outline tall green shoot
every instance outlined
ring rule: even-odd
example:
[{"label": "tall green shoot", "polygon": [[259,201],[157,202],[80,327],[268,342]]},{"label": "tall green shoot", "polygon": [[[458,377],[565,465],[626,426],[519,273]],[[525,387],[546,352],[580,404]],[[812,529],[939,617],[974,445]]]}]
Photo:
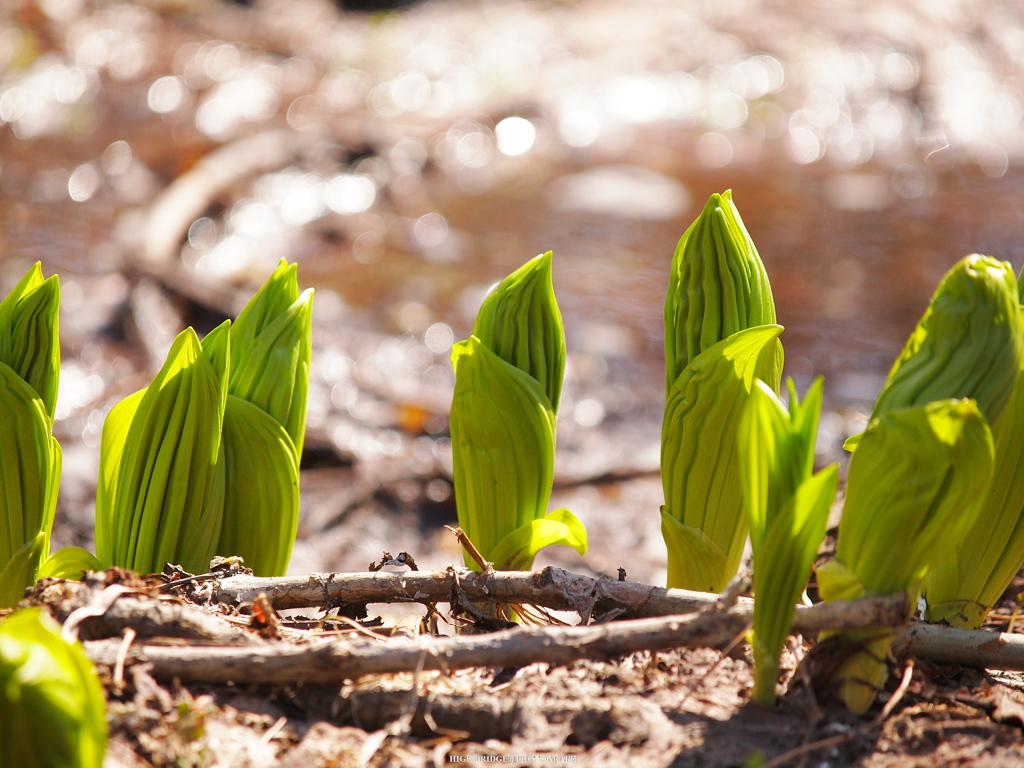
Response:
[{"label": "tall green shoot", "polygon": [[712,195],[704,209],[679,241],[672,264],[665,308],[666,405],[662,429],[661,465],[665,502],[661,513],[663,534],[668,550],[668,586],[720,592],[737,571],[749,527],[743,511],[736,438],[739,418],[756,378],[762,380],[777,392],[782,368],[782,349],[770,285],[757,251],[728,192]]},{"label": "tall green shoot", "polygon": [[[565,359],[564,334],[551,280],[551,252],[534,258],[500,282],[485,300],[479,312],[472,337],[453,346],[452,359],[457,378],[450,416],[456,502],[460,525],[487,560],[501,569],[528,570],[540,548],[554,544],[569,544],[582,554],[586,551],[586,532],[581,522],[566,509],[547,512],[553,480],[556,413],[561,390]],[[467,555],[465,560],[470,568],[480,567]]]}]

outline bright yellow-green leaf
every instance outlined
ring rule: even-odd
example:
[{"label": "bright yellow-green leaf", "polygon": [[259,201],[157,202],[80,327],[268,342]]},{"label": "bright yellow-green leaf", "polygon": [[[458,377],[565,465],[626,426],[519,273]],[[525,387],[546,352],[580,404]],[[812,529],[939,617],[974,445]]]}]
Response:
[{"label": "bright yellow-green leaf", "polygon": [[587,554],[587,535],[584,525],[567,509],[562,508],[553,511],[544,517],[533,520],[505,535],[492,550],[487,559],[493,562],[498,570],[529,570],[537,553],[543,548],[552,545],[564,545],[572,547],[581,555]]},{"label": "bright yellow-green leaf", "polygon": [[1024,370],[1018,376],[1009,401],[992,426],[995,462],[992,481],[976,524],[958,545],[956,557],[945,560],[928,575],[925,588],[928,605],[926,619],[933,621],[943,620],[955,626],[973,629],[980,627],[1024,563]]},{"label": "bright yellow-green leaf", "polygon": [[847,600],[855,600],[865,598],[868,594],[864,586],[857,576],[843,563],[835,558],[828,560],[817,568],[817,579],[820,596],[826,601]]},{"label": "bright yellow-green leaf", "polygon": [[121,466],[123,452],[129,429],[147,389],[142,389],[126,397],[112,407],[104,422],[101,436],[100,457],[100,469],[97,488],[95,523],[95,539],[98,560],[106,565],[114,565],[114,505],[116,485]]},{"label": "bright yellow-green leaf", "polygon": [[259,576],[283,576],[289,562],[298,524],[299,508],[298,462],[291,438],[278,422],[258,407],[229,394],[223,424],[226,491],[224,505],[224,520],[217,551],[222,556],[242,556],[246,565]]},{"label": "bright yellow-green leaf", "polygon": [[780,654],[791,625],[796,602],[805,587],[824,532],[838,482],[835,464],[812,476],[815,443],[822,398],[822,379],[815,381],[801,404],[791,378],[788,382],[790,400],[788,410],[769,387],[759,380],[755,381],[737,432],[744,504],[750,524],[754,566],[754,590],[753,647],[756,670],[752,699],[766,705],[774,704]]},{"label": "bright yellow-green leaf", "polygon": [[951,554],[976,519],[992,474],[993,450],[990,430],[973,400],[942,400],[923,406],[884,413],[870,422],[859,447],[851,460],[846,489],[846,500],[837,543],[837,557],[853,571],[871,594],[890,594],[898,591],[917,589],[925,574]]},{"label": "bright yellow-green leaf", "polygon": [[738,425],[755,379],[772,378],[776,363],[776,341],[783,328],[777,325],[766,325],[741,331],[703,351],[687,365],[672,387],[666,407],[662,430],[661,468],[666,503],[662,513],[674,517],[683,527],[702,531],[722,552],[723,560],[715,565],[717,575],[708,579],[710,564],[692,564],[688,553],[680,558],[672,554],[673,539],[666,538],[669,549],[669,587],[722,590],[737,571],[748,529],[743,507],[736,439]]},{"label": "bright yellow-green leaf", "polygon": [[102,768],[107,736],[105,696],[94,668],[78,642],[70,643],[62,638],[60,626],[38,607],[15,612],[0,624],[0,765],[21,768]]},{"label": "bright yellow-green leaf", "polygon": [[[885,412],[871,420],[851,461],[846,488],[846,500],[838,536],[835,565],[819,570],[819,584],[823,598],[831,600],[854,596],[890,594],[901,591],[916,595],[927,572],[954,555],[956,547],[976,520],[993,472],[993,440],[988,425],[974,400],[940,400],[921,406]],[[884,629],[842,633],[854,643],[872,640],[866,650],[854,653],[832,677],[851,712],[864,713],[871,704],[886,674],[884,660],[892,634]]]}]

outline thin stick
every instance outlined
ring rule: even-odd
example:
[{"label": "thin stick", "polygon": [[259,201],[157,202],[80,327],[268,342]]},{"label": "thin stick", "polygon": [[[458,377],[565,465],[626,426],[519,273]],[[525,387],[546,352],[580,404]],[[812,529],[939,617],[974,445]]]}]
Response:
[{"label": "thin stick", "polygon": [[902,699],[908,689],[911,682],[915,664],[913,659],[908,659],[905,665],[901,681],[897,688],[889,699],[885,704],[875,722],[877,724],[881,724],[891,713]]},{"label": "thin stick", "polygon": [[486,560],[472,541],[462,528],[445,525],[445,528],[456,536],[460,544],[469,554],[474,561],[480,567],[481,571],[490,572],[494,571],[493,565]]},{"label": "thin stick", "polygon": [[114,686],[117,690],[121,690],[124,685],[124,667],[127,656],[128,650],[136,636],[136,632],[131,627],[127,627],[124,632],[123,639],[118,649],[112,677]]}]

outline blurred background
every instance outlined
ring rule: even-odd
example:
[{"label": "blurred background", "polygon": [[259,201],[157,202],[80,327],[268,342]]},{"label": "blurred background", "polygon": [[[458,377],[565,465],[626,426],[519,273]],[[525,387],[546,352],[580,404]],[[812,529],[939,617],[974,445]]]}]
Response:
[{"label": "blurred background", "polygon": [[555,287],[566,327],[570,361],[560,415],[555,504],[570,507],[590,528],[591,553],[548,551],[537,561],[662,583],[665,557],[659,527],[658,442],[663,401],[663,300],[674,245],[711,193],[730,188],[769,272],[786,349],[786,371],[802,389],[818,374],[826,379],[818,460],[841,460],[841,441],[857,430],[891,364],[946,269],[969,252],[1024,263],[1024,15],[1019,1],[869,0],[800,3],[765,0],[484,0],[354,3],[319,0],[137,0],[6,0],[0,4],[0,287],[5,293],[34,261],[61,277],[63,362],[55,432],[65,451],[55,545],[90,545],[99,441],[105,413],[123,396],[149,383],[176,333],[187,324],[204,333],[239,310],[282,257],[299,263],[300,283],[315,287],[314,354],[300,534],[290,571],[363,570],[384,551],[412,553],[422,568],[442,567],[460,556],[443,524],[455,522],[447,422],[453,378],[448,356],[452,342],[466,337],[487,288],[536,253],[553,249]]}]

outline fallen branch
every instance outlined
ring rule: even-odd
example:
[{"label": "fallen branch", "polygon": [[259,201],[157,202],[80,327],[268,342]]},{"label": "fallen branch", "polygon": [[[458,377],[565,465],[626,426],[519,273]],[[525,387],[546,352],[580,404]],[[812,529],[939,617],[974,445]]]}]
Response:
[{"label": "fallen branch", "polygon": [[[690,615],[626,620],[593,626],[517,628],[489,634],[373,641],[362,637],[319,639],[306,644],[248,647],[163,647],[137,644],[129,652],[127,660],[151,664],[153,676],[165,680],[275,684],[341,682],[369,674],[388,674],[422,669],[445,670],[462,668],[523,666],[536,662],[566,664],[583,659],[604,659],[643,650],[657,650],[681,647],[723,647],[748,628],[753,610],[747,604],[725,611],[710,610]],[[893,601],[866,600],[817,606],[801,612],[801,627],[794,631],[812,631],[870,626],[880,618],[879,605],[889,606],[883,623],[897,623],[906,606]],[[86,643],[87,652],[95,662],[114,666],[120,643],[107,640]]]},{"label": "fallen branch", "polygon": [[119,585],[103,587],[70,580],[50,580],[33,589],[29,602],[47,606],[58,621],[80,639],[97,639],[121,636],[125,630],[131,630],[140,638],[158,638],[182,640],[197,644],[214,645],[250,645],[262,642],[258,636],[230,623],[207,609],[171,598],[160,598],[137,589],[129,589]]},{"label": "fallen branch", "polygon": [[[263,592],[275,609],[310,608],[345,608],[377,602],[410,602],[427,603],[450,602],[455,594],[468,601],[526,605],[578,612],[585,623],[593,613],[613,612],[617,616],[640,618],[689,614],[717,606],[720,595],[579,575],[551,566],[535,572],[474,572],[453,570],[396,574],[387,572],[318,574],[304,577],[265,578],[234,576],[210,582],[196,598],[237,607],[251,602]],[[826,629],[838,629],[844,621],[851,627],[900,625],[909,612],[903,594],[851,602],[798,607],[792,631],[808,635]],[[748,598],[740,598],[737,605],[749,619],[754,601]]]},{"label": "fallen branch", "polygon": [[919,624],[910,627],[900,635],[893,646],[893,653],[899,657],[910,656],[941,663],[950,663],[974,667],[1024,671],[1024,635],[978,630],[968,630],[930,624]]}]

